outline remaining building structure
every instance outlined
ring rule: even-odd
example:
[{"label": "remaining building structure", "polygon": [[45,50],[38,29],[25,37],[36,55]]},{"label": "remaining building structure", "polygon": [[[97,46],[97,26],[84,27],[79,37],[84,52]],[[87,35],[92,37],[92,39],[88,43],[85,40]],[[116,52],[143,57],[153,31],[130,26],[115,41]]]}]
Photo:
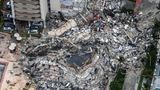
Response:
[{"label": "remaining building structure", "polygon": [[53,11],[62,11],[62,12],[67,14],[70,15],[75,15],[77,13],[82,11],[84,6],[84,4],[86,0],[49,0],[50,5],[50,9],[51,13]]},{"label": "remaining building structure", "polygon": [[11,0],[12,12],[13,18],[17,19],[15,20],[28,21],[43,21],[45,26],[45,22],[46,16],[48,12],[48,1],[46,0]]},{"label": "remaining building structure", "polygon": [[54,12],[63,11],[61,12],[66,13],[70,15],[74,15],[78,12],[82,11],[84,3],[85,0],[11,0],[12,15],[13,15],[14,20],[24,21],[31,22],[43,21],[44,26],[47,24],[45,24],[47,13],[50,12]]},{"label": "remaining building structure", "polygon": [[57,11],[61,10],[60,6],[61,8],[60,0],[49,0],[50,7],[50,11]]}]

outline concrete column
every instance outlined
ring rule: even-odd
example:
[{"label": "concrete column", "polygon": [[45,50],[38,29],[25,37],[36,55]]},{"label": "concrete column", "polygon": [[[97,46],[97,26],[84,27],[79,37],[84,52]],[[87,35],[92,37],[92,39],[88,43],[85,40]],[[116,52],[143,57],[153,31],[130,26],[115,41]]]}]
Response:
[{"label": "concrete column", "polygon": [[42,21],[43,19],[44,24],[44,28],[46,28],[46,18],[48,11],[48,0],[40,0],[40,5],[41,17]]},{"label": "concrete column", "polygon": [[15,12],[13,11],[15,11],[14,7],[14,3],[13,0],[10,0],[11,4],[11,7],[13,20],[14,26],[16,24],[15,21]]},{"label": "concrete column", "polygon": [[43,21],[44,27],[45,29],[46,27],[46,21]]}]

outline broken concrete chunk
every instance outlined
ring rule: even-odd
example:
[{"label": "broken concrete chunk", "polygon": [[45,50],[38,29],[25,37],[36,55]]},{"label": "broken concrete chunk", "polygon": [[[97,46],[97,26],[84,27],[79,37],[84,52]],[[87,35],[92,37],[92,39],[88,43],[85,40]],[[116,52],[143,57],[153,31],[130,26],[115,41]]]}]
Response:
[{"label": "broken concrete chunk", "polygon": [[76,24],[75,20],[71,19],[72,20],[68,20],[65,24],[60,27],[61,28],[55,29],[53,30],[48,32],[48,35],[51,36],[59,36],[68,30],[69,30],[73,27],[77,26],[77,22]]}]

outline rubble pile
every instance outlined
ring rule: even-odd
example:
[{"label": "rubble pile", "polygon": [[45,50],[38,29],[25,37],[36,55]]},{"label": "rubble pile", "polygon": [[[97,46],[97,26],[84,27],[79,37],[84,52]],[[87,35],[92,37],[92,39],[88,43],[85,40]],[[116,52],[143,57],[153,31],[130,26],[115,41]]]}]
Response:
[{"label": "rubble pile", "polygon": [[44,37],[35,42],[29,41],[25,44],[25,48],[22,50],[23,54],[21,60],[21,64],[24,72],[30,76],[33,81],[37,84],[37,90],[47,90],[64,89],[71,90],[69,89],[95,90],[104,90],[108,84],[108,80],[114,76],[118,68],[130,69],[135,68],[141,68],[141,58],[145,56],[145,52],[152,41],[152,27],[151,29],[152,24],[140,26],[143,21],[142,17],[145,17],[140,14],[135,15],[128,13],[121,12],[120,7],[114,4],[114,11],[111,6],[109,9],[104,5],[105,10],[112,12],[109,14],[103,10],[98,10],[102,13],[95,14],[95,11],[89,13],[93,15],[94,20],[88,22],[88,24],[79,27],[79,26],[74,27],[64,33],[58,37]]},{"label": "rubble pile", "polygon": [[[25,56],[21,59],[21,62],[23,66],[23,71],[29,75],[35,82],[38,86],[37,85],[38,90],[47,90],[45,89],[53,90],[57,88],[62,89],[70,89],[78,87],[79,88],[83,89],[100,88],[105,88],[103,84],[105,84],[104,81],[107,81],[107,76],[106,72],[109,72],[109,66],[107,69],[107,64],[106,66],[103,59],[99,59],[99,55],[100,55],[97,47],[98,43],[93,42],[89,42],[87,41],[83,43],[81,42],[74,43],[74,44],[64,39],[56,38],[48,38],[41,41],[40,39],[41,44],[28,46],[24,51]],[[74,62],[77,58],[79,61]],[[92,86],[91,82],[92,83],[94,84]],[[111,67],[110,70],[111,72]]]}]

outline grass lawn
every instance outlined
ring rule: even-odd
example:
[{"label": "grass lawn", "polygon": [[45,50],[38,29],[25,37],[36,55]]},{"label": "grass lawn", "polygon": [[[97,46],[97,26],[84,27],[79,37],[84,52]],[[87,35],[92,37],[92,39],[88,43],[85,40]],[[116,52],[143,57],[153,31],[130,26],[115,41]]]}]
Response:
[{"label": "grass lawn", "polygon": [[110,84],[110,90],[122,90],[124,81],[125,79],[126,70],[124,70],[120,69],[117,73],[116,78],[115,76],[114,82],[113,80]]},{"label": "grass lawn", "polygon": [[[138,88],[138,90],[141,90],[142,85],[144,86],[144,90],[150,90],[151,84],[151,83],[153,76],[154,71],[157,58],[156,54],[157,56],[157,40],[159,36],[158,34],[160,31],[159,32],[160,28],[160,24],[159,22],[155,22],[155,26],[153,27],[153,31],[154,30],[152,34],[154,39],[154,43],[151,45],[150,46],[148,49],[147,55],[145,60],[144,58],[143,60],[142,60],[144,64],[144,70],[142,72],[139,83]],[[145,78],[147,81],[148,82],[143,85],[142,83]]]}]

